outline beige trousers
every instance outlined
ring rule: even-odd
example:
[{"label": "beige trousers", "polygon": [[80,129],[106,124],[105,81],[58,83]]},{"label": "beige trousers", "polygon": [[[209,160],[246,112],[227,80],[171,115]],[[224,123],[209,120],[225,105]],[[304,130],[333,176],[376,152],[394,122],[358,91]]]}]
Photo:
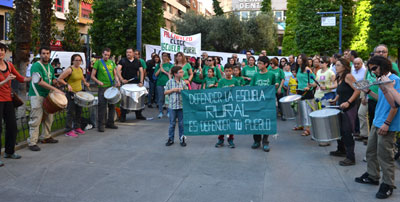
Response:
[{"label": "beige trousers", "polygon": [[364,105],[361,103],[358,111],[358,115],[360,124],[360,136],[363,137],[368,137],[369,133],[368,115],[368,105]]},{"label": "beige trousers", "polygon": [[39,132],[40,126],[42,123],[42,133],[41,138],[44,139],[50,138],[51,127],[53,122],[53,116],[52,114],[48,114],[43,108],[43,102],[45,98],[41,96],[31,96],[30,98],[31,104],[31,108],[29,124],[29,130],[30,138],[28,138],[29,147],[37,144],[39,137]]}]

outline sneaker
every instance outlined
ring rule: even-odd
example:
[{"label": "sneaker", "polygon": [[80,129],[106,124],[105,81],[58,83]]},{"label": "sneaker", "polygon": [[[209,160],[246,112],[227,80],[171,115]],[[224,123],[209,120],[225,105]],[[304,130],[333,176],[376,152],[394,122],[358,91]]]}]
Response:
[{"label": "sneaker", "polygon": [[4,164],[1,160],[0,162],[0,167],[3,167],[4,165]]},{"label": "sneaker", "polygon": [[51,137],[46,139],[41,140],[41,143],[45,144],[50,143],[51,144],[58,143],[58,140],[55,139]]},{"label": "sneaker", "polygon": [[270,149],[269,145],[263,145],[263,149],[265,152],[269,152],[270,150]]},{"label": "sneaker", "polygon": [[172,146],[170,145],[174,144],[173,140],[169,139],[168,139],[167,143],[164,145],[168,146]]},{"label": "sneaker", "polygon": [[184,136],[182,136],[180,143],[181,146],[184,147],[187,145],[185,141],[186,137]]},{"label": "sneaker", "polygon": [[20,159],[21,157],[21,156],[15,153],[13,154],[9,154],[5,153],[4,156],[4,158],[16,159]]},{"label": "sneaker", "polygon": [[104,127],[99,127],[98,130],[98,132],[105,132],[105,131]]},{"label": "sneaker", "polygon": [[106,125],[106,128],[114,129],[118,129],[119,128],[115,125],[113,124],[111,125]]},{"label": "sneaker", "polygon": [[163,113],[161,113],[163,112],[159,113],[158,117],[160,120],[163,116]]},{"label": "sneaker", "polygon": [[342,166],[350,166],[355,165],[355,160],[351,160],[347,158],[343,159],[345,160],[339,161],[339,165]]},{"label": "sneaker", "polygon": [[233,139],[228,139],[228,143],[230,148],[235,148],[235,144],[233,143]]},{"label": "sneaker", "polygon": [[217,147],[220,147],[224,146],[224,140],[222,139],[218,139],[218,141],[215,146],[215,147],[219,148]]},{"label": "sneaker", "polygon": [[388,185],[384,183],[381,183],[379,190],[376,194],[376,198],[381,199],[385,199],[391,196],[393,192],[393,188],[397,188],[396,187]]},{"label": "sneaker", "polygon": [[87,124],[85,128],[85,130],[89,130],[93,129],[93,125],[91,124]]},{"label": "sneaker", "polygon": [[260,147],[260,143],[258,142],[254,142],[252,146],[251,147],[252,149],[256,149]]},{"label": "sneaker", "polygon": [[370,178],[368,173],[366,171],[362,176],[355,178],[355,182],[364,184],[379,185],[379,181],[374,180],[371,178]]},{"label": "sneaker", "polygon": [[74,131],[79,134],[85,134],[85,132],[80,128],[76,129]]},{"label": "sneaker", "polygon": [[73,131],[69,131],[69,132],[65,134],[65,136],[74,137],[75,137],[75,138],[79,136]]},{"label": "sneaker", "polygon": [[36,145],[31,145],[33,146],[29,146],[29,149],[32,151],[40,151],[41,150],[40,147],[39,147]]},{"label": "sneaker", "polygon": [[334,151],[331,151],[330,154],[332,156],[341,157],[345,157],[346,155],[346,153],[344,152],[342,152],[338,150]]}]

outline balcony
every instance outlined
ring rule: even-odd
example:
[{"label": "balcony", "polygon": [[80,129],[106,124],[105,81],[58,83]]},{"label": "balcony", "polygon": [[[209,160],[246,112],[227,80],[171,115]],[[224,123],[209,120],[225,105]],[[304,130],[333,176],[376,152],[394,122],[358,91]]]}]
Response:
[{"label": "balcony", "polygon": [[189,0],[179,0],[179,3],[188,8],[192,7],[191,6],[191,1]]}]

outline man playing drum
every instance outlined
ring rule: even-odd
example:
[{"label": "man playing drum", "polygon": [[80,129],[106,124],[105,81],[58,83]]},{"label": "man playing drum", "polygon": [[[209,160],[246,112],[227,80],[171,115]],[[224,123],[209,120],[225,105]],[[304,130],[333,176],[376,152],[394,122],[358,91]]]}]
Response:
[{"label": "man playing drum", "polygon": [[[115,129],[119,128],[114,124],[115,110],[115,104],[108,104],[104,94],[107,88],[113,86],[115,80],[117,88],[120,84],[119,80],[117,76],[116,65],[113,61],[109,59],[110,57],[111,51],[109,48],[105,48],[102,53],[102,59],[95,62],[91,75],[91,79],[98,84],[98,132],[105,132],[104,124],[107,128]],[[107,114],[107,104],[108,106],[108,117],[106,125],[105,125],[105,121]]]},{"label": "man playing drum", "polygon": [[[131,47],[126,50],[126,58],[122,58],[119,63],[117,72],[122,84],[138,84],[139,88],[143,86],[144,78],[144,73],[142,65],[139,59],[134,58],[134,51]],[[124,110],[121,106],[121,122],[125,122],[126,120],[126,115],[128,111],[125,108]],[[142,110],[137,110],[136,112],[135,110],[136,118],[142,120],[146,120],[146,119],[142,114]]]},{"label": "man playing drum", "polygon": [[28,137],[29,149],[33,151],[41,151],[37,144],[39,137],[39,128],[41,123],[43,123],[42,131],[43,131],[41,143],[56,143],[59,141],[52,138],[50,134],[53,120],[53,115],[46,112],[43,107],[43,103],[45,99],[51,91],[58,93],[64,94],[64,93],[52,85],[58,83],[54,74],[54,70],[49,63],[50,59],[50,47],[41,47],[39,51],[40,55],[40,60],[32,65],[31,70],[31,75],[35,74],[39,74],[41,78],[38,83],[31,82],[29,92],[31,108],[29,125],[29,129],[30,139]]}]

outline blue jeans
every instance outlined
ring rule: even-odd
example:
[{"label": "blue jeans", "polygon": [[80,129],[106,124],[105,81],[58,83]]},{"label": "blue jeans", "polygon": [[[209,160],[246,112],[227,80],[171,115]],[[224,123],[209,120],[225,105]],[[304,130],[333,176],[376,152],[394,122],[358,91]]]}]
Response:
[{"label": "blue jeans", "polygon": [[169,139],[173,141],[174,140],[174,136],[176,123],[176,119],[178,119],[179,133],[179,138],[180,140],[183,135],[184,130],[183,123],[183,109],[169,109],[170,118],[169,133]]},{"label": "blue jeans", "polygon": [[157,92],[157,101],[159,112],[160,113],[164,112],[163,111],[163,107],[165,100],[164,90],[164,86],[157,86],[156,90]]},{"label": "blue jeans", "polygon": [[328,92],[330,93],[325,93],[323,97],[322,96],[321,100],[327,99],[325,100],[334,99],[336,96],[335,92]]},{"label": "blue jeans", "polygon": [[148,102],[147,104],[149,105],[153,103],[154,102],[152,101],[157,102],[155,90],[156,86],[156,81],[149,80],[149,87]]}]

